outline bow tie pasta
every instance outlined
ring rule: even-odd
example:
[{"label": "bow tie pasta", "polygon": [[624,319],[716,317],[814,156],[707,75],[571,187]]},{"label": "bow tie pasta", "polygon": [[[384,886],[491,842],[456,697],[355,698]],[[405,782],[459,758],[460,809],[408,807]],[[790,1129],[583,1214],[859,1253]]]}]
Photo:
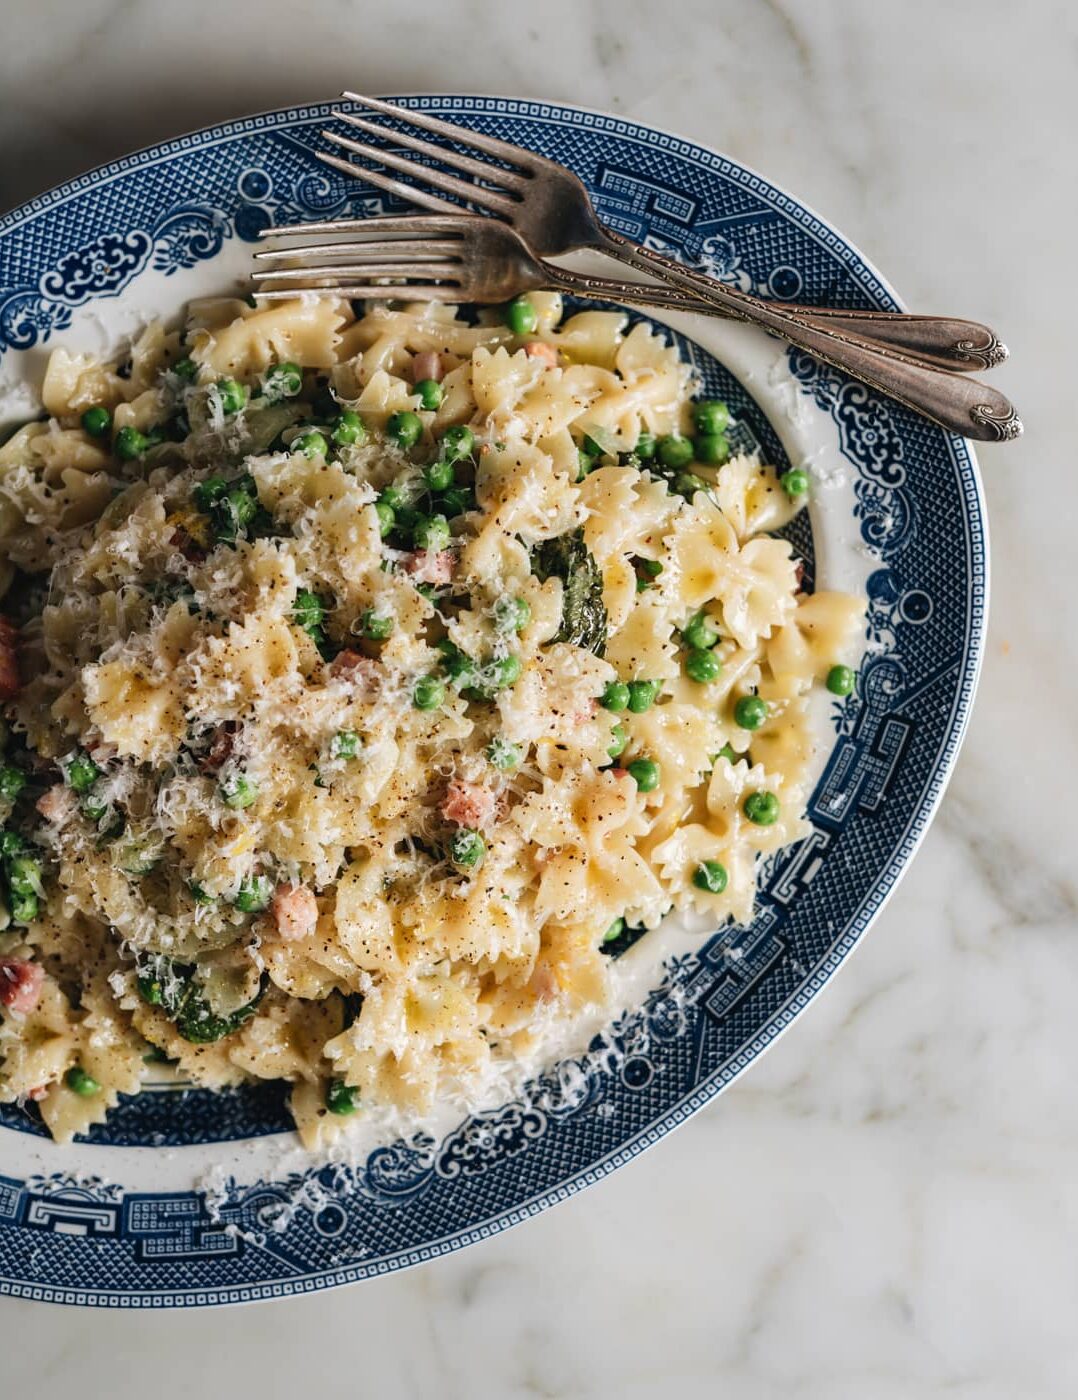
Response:
[{"label": "bow tie pasta", "polygon": [[772,535],[804,504],[807,479],[728,452],[724,404],[694,399],[691,370],[658,334],[618,313],[593,311],[563,319],[559,297],[535,294],[521,335],[490,311],[468,323],[452,307],[299,300],[261,309],[224,297],[192,304],[179,332],[152,325],[117,362],[55,350],[41,391],[48,418],[19,429],[0,449],[0,695],[5,713],[0,783],[0,1102],[34,1102],[58,1140],[86,1130],[150,1075],[224,1087],[257,1077],[288,1080],[302,1140],[323,1147],[357,1114],[381,1105],[420,1116],[439,1103],[476,1105],[507,1068],[550,1051],[578,1013],[604,1008],[610,993],[612,957],[674,909],[700,909],[718,922],[751,917],[759,856],[800,838],[814,743],[806,697],[814,684],[848,695],[862,627],[861,599],[803,592],[790,543]]}]

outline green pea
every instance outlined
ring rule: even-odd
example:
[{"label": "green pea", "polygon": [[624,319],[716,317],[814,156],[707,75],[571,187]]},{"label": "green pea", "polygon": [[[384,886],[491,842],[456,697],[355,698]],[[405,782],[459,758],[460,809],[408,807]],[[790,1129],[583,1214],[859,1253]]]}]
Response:
[{"label": "green pea", "polygon": [[522,751],[519,746],[511,743],[500,736],[496,736],[491,742],[487,749],[487,757],[492,766],[501,771],[511,771],[519,767],[523,756]]},{"label": "green pea", "polygon": [[343,409],[336,420],[331,435],[334,443],[340,446],[348,446],[362,444],[367,436],[365,424],[359,414],[350,409]]},{"label": "green pea", "polygon": [[594,463],[594,459],[601,457],[605,454],[605,449],[595,438],[588,434],[584,434],[580,446],[580,450]]},{"label": "green pea", "polygon": [[215,532],[218,539],[228,541],[234,540],[238,532],[252,522],[258,510],[258,500],[240,485],[229,490],[220,504],[223,508],[222,517],[217,524]]},{"label": "green pea", "polygon": [[707,436],[717,436],[724,433],[730,422],[731,415],[728,407],[723,401],[703,400],[694,405],[693,412],[695,426],[698,433]]},{"label": "green pea", "polygon": [[496,631],[503,634],[520,633],[526,628],[531,618],[531,606],[525,598],[517,596],[512,598],[506,597],[499,598],[494,607],[494,623]]},{"label": "green pea", "polygon": [[695,474],[681,472],[676,476],[673,484],[675,491],[689,499],[700,491],[707,491],[711,488],[709,483]]},{"label": "green pea", "polygon": [[625,929],[625,919],[619,917],[612,923],[602,936],[601,942],[604,944],[609,943],[621,936]]},{"label": "green pea", "polygon": [[245,386],[233,378],[222,378],[216,383],[222,409],[227,414],[233,414],[239,412],[246,406],[248,399],[248,390]]},{"label": "green pea", "polygon": [[734,713],[735,723],[744,730],[755,731],[764,723],[768,713],[767,703],[761,697],[754,695],[740,697],[736,703]]},{"label": "green pea", "polygon": [[378,613],[373,607],[365,610],[361,616],[361,629],[363,637],[376,641],[383,641],[389,638],[394,629],[394,618],[386,613]]},{"label": "green pea", "polygon": [[68,1070],[63,1078],[67,1087],[80,1097],[90,1097],[99,1093],[101,1089],[100,1083],[80,1066],[75,1065]]},{"label": "green pea", "polygon": [[291,362],[282,362],[271,367],[263,377],[262,386],[264,397],[270,402],[275,402],[285,398],[296,397],[302,390],[302,372],[298,364]]},{"label": "green pea", "polygon": [[441,706],[445,698],[445,691],[443,683],[435,677],[428,675],[418,679],[413,689],[413,703],[416,708],[422,710],[434,710]]},{"label": "green pea", "polygon": [[662,681],[642,680],[635,680],[628,683],[629,696],[628,708],[631,712],[637,714],[646,712],[656,700],[661,691]]},{"label": "green pea", "polygon": [[396,513],[391,505],[380,499],[375,504],[375,511],[377,516],[380,536],[384,538],[393,530],[396,520]]},{"label": "green pea", "polygon": [[679,434],[670,434],[659,438],[657,445],[657,454],[661,463],[670,470],[679,470],[689,465],[695,459],[692,440]]},{"label": "green pea", "polygon": [[429,517],[421,517],[414,527],[413,537],[416,548],[438,552],[448,547],[451,536],[449,525],[444,515],[439,514]]},{"label": "green pea", "polygon": [[292,612],[293,619],[299,627],[308,632],[312,632],[320,628],[325,614],[325,607],[322,599],[317,594],[301,588],[297,593]]},{"label": "green pea", "polygon": [[188,888],[193,900],[196,904],[209,905],[216,903],[216,897],[210,893],[197,881],[192,880],[188,882]]},{"label": "green pea", "polygon": [[453,463],[440,458],[426,466],[423,471],[423,477],[428,487],[433,491],[440,492],[445,491],[453,485],[455,477]]},{"label": "green pea", "polygon": [[79,807],[85,817],[97,826],[99,841],[109,841],[121,834],[125,827],[125,816],[113,803],[97,801],[91,796],[82,800]]},{"label": "green pea", "polygon": [[333,1079],[328,1082],[325,1092],[325,1104],[328,1111],[339,1116],[349,1116],[359,1108],[359,1090],[339,1079]]},{"label": "green pea", "polygon": [[639,435],[634,450],[636,456],[642,460],[650,460],[655,456],[657,444],[655,436],[651,432],[642,431]]},{"label": "green pea", "polygon": [[307,429],[295,437],[289,445],[292,452],[299,452],[311,460],[319,457],[326,458],[329,453],[329,444],[323,433],[317,429]]},{"label": "green pea", "polygon": [[576,479],[578,483],[584,480],[593,468],[595,464],[593,459],[582,449],[578,449],[578,467]]},{"label": "green pea", "polygon": [[10,913],[14,922],[21,924],[30,924],[36,920],[39,909],[38,897],[34,894],[18,894],[12,891],[10,901]]},{"label": "green pea", "polygon": [[241,810],[250,807],[258,798],[258,788],[256,783],[243,774],[230,774],[221,780],[219,787],[222,800],[230,809]]},{"label": "green pea", "polygon": [[28,855],[20,855],[9,858],[5,866],[9,888],[13,894],[25,896],[30,895],[40,895],[42,888],[42,869],[40,861]]},{"label": "green pea", "polygon": [[251,913],[263,912],[269,905],[273,896],[273,885],[267,876],[255,875],[242,882],[233,900],[234,907],[242,912]]},{"label": "green pea", "polygon": [[330,741],[329,751],[331,759],[351,759],[357,756],[361,747],[361,741],[359,736],[355,731],[343,730],[335,734]]},{"label": "green pea", "polygon": [[856,680],[856,674],[852,668],[844,665],[835,665],[829,669],[826,679],[826,687],[832,694],[842,697],[850,695],[854,691]]},{"label": "green pea", "polygon": [[227,493],[228,484],[223,477],[213,476],[195,485],[192,491],[192,497],[199,510],[206,513]]},{"label": "green pea", "polygon": [[723,434],[705,434],[697,437],[695,443],[695,460],[703,464],[710,465],[720,465],[726,462],[730,455],[729,441]]},{"label": "green pea", "polygon": [[86,793],[101,774],[100,768],[86,754],[77,754],[67,765],[65,776],[68,784],[76,793]]},{"label": "green pea", "polygon": [[171,372],[183,381],[190,383],[195,381],[198,375],[199,367],[191,357],[183,357],[174,363],[171,368]]},{"label": "green pea", "polygon": [[611,759],[617,759],[627,746],[628,736],[624,727],[619,721],[611,728],[611,741],[606,752]]},{"label": "green pea", "polygon": [[630,699],[630,688],[625,682],[615,681],[605,687],[600,703],[606,709],[615,713],[623,712],[628,708]]},{"label": "green pea", "polygon": [[644,793],[649,793],[655,790],[659,785],[661,776],[659,763],[647,758],[640,758],[628,763],[627,770],[636,782],[638,790]]},{"label": "green pea", "polygon": [[81,423],[83,428],[90,436],[98,438],[103,437],[110,429],[112,420],[109,410],[102,406],[93,406],[84,411],[81,417]]},{"label": "green pea", "polygon": [[533,305],[527,297],[521,296],[516,298],[507,305],[505,313],[505,320],[508,327],[517,336],[534,334],[538,326],[538,315]]},{"label": "green pea", "polygon": [[767,791],[758,791],[749,794],[743,801],[743,810],[747,818],[755,824],[763,826],[773,825],[778,819],[780,808],[779,800],[773,792]]},{"label": "green pea", "polygon": [[440,383],[432,379],[424,379],[415,384],[414,389],[415,394],[419,396],[422,410],[433,411],[439,408],[443,399],[443,390]]},{"label": "green pea", "polygon": [[728,875],[724,866],[717,861],[709,860],[700,863],[695,869],[692,879],[693,886],[703,891],[714,894],[721,894],[726,888],[728,881]]},{"label": "green pea", "polygon": [[460,868],[467,869],[474,869],[481,863],[486,851],[485,841],[479,831],[463,828],[454,833],[450,841],[449,853],[452,863]]},{"label": "green pea", "polygon": [[689,678],[698,684],[708,684],[718,679],[722,672],[722,661],[714,651],[706,649],[691,649],[684,660],[684,669]]},{"label": "green pea", "polygon": [[423,430],[423,423],[416,413],[409,411],[403,411],[392,414],[386,425],[387,434],[396,441],[401,448],[408,449],[414,446],[422,436]]},{"label": "green pea", "polygon": [[780,477],[780,484],[789,497],[793,499],[805,494],[809,488],[809,480],[807,475],[804,471],[797,469],[792,469],[783,473]]},{"label": "green pea", "polygon": [[484,696],[489,696],[516,683],[522,673],[522,663],[519,656],[512,654],[493,660],[481,669],[481,684],[478,688]]},{"label": "green pea", "polygon": [[475,442],[474,433],[467,425],[458,425],[448,428],[441,441],[441,454],[446,461],[455,462],[471,455],[474,450]]},{"label": "green pea", "polygon": [[732,764],[737,763],[741,756],[737,754],[729,743],[726,743],[715,757],[715,759],[721,758]]},{"label": "green pea", "polygon": [[25,786],[27,779],[26,775],[19,768],[9,765],[2,765],[0,769],[0,800],[11,802],[15,801]]},{"label": "green pea", "polygon": [[441,504],[447,517],[451,519],[471,510],[475,507],[474,495],[471,489],[465,486],[454,487],[443,492],[441,499]]},{"label": "green pea", "polygon": [[122,460],[129,461],[135,460],[143,455],[151,445],[150,439],[136,428],[128,425],[120,428],[115,437],[113,444],[113,450],[116,456]]},{"label": "green pea", "polygon": [[708,650],[716,645],[719,640],[719,632],[705,612],[701,611],[693,616],[682,631],[682,636],[687,646],[695,650]]},{"label": "green pea", "polygon": [[27,848],[26,843],[18,833],[11,831],[1,831],[0,836],[0,855],[8,857],[24,854]]}]

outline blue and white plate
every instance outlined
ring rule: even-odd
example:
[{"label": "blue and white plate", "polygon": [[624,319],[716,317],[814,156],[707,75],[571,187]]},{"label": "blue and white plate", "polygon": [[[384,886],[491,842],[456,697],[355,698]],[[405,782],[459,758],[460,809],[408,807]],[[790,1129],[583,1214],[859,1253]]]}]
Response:
[{"label": "blue and white plate", "polygon": [[[869,599],[865,656],[855,697],[823,701],[826,760],[811,801],[812,835],[768,865],[753,926],[675,939],[642,1008],[613,1027],[616,1054],[556,1066],[528,1096],[458,1124],[442,1138],[383,1145],[353,1168],[315,1164],[294,1151],[280,1085],[217,1095],[163,1084],[123,1103],[106,1127],[63,1149],[52,1144],[30,1110],[0,1110],[0,1294],[113,1307],[200,1306],[310,1291],[402,1268],[485,1238],[594,1182],[651,1144],[722,1090],[808,1005],[861,937],[902,874],[938,803],[968,718],[983,643],[986,609],[986,519],[975,461],[967,443],[751,328],[688,316],[666,318],[712,391],[733,405],[743,445],[758,444],[772,462],[807,464],[813,476],[813,505],[795,535],[810,585],[862,589]],[[330,110],[312,106],[271,113],[189,135],[97,170],[31,202],[0,221],[0,415],[25,418],[33,407],[18,383],[39,380],[46,354],[59,342],[105,351],[155,313],[172,317],[190,296],[234,289],[248,275],[253,244],[264,226],[389,209],[372,190],[329,173],[311,157]],[[605,221],[732,284],[764,295],[851,307],[896,308],[895,295],[852,245],[800,202],[724,156],[649,127],[575,108],[504,99],[440,96],[405,101],[560,159],[581,175]]]}]

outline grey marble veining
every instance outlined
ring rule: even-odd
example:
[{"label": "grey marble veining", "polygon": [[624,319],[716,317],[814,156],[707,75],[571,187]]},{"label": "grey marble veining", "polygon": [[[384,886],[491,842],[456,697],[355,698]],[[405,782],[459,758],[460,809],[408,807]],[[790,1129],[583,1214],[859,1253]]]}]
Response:
[{"label": "grey marble veining", "polygon": [[1078,519],[1073,478],[1073,143],[1078,131],[1078,18],[1067,3],[967,0],[858,3],[853,0],[550,0],[540,7],[458,0],[383,7],[366,0],[182,0],[7,0],[0,13],[0,205],[7,206],[89,166],[186,128],[355,86],[369,91],[464,90],[546,96],[626,113],[726,149],[823,210],[875,260],[913,307],[977,315],[999,327],[1014,354],[998,377],[1028,424],[1020,445],[980,453],[993,526],[992,625],[979,697],[966,746],[942,812],[906,880],[848,968],[753,1072],[672,1138],[598,1188],[483,1246],[403,1276],[315,1298],[208,1314],[121,1317],[0,1302],[0,1394],[46,1400],[187,1395],[186,1376],[212,1377],[210,1395],[343,1397],[730,1397],[734,1400],[1068,1400],[1078,1393],[1078,1103],[1074,1088],[1078,923],[1074,872],[1078,657],[1070,568]]}]

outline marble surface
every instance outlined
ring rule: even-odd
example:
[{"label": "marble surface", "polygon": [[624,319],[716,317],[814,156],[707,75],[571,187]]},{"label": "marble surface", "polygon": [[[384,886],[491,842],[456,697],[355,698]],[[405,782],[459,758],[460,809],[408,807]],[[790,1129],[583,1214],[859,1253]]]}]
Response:
[{"label": "marble surface", "polygon": [[0,1392],[49,1400],[76,1395],[172,1399],[212,1377],[208,1395],[439,1397],[819,1397],[823,1400],[1037,1400],[1078,1394],[1078,1100],[1073,1085],[1078,926],[1073,868],[1078,642],[1060,562],[1074,555],[1069,311],[1074,314],[1072,141],[1078,128],[1078,13],[1064,2],[785,0],[549,0],[540,7],[447,0],[383,8],[362,0],[182,0],[6,0],[0,64],[0,205],[6,207],[77,171],[172,133],[261,108],[334,94],[346,83],[369,91],[452,90],[548,96],[630,114],[723,148],[822,209],[877,262],[914,307],[980,315],[1002,331],[1014,356],[998,377],[1029,425],[1020,445],[981,453],[993,531],[992,625],[981,689],[967,744],[940,815],[904,884],[838,981],[744,1080],[669,1140],[598,1188],[491,1242],[408,1274],[314,1298],[213,1313],[124,1317],[0,1301]]}]

